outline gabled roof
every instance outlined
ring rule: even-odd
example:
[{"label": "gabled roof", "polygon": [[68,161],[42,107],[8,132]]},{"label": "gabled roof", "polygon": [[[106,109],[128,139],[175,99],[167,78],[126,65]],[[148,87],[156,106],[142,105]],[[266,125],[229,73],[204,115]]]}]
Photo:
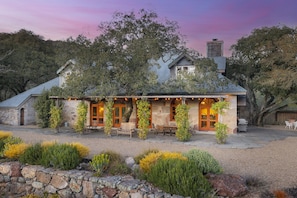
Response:
[{"label": "gabled roof", "polygon": [[192,62],[195,60],[190,56],[187,54],[183,53],[181,54],[171,62],[168,66],[169,69],[175,65],[181,60],[185,58],[191,61]]},{"label": "gabled roof", "polygon": [[71,65],[75,65],[76,61],[73,59],[71,59],[67,61],[63,66],[58,69],[57,73],[58,75],[69,66]]},{"label": "gabled roof", "polygon": [[44,90],[48,90],[55,86],[59,86],[59,79],[58,77],[54,79],[53,79],[42,84],[17,95],[4,101],[0,102],[0,109],[1,107],[12,108],[16,108],[18,107],[26,101],[32,96],[40,95]]}]

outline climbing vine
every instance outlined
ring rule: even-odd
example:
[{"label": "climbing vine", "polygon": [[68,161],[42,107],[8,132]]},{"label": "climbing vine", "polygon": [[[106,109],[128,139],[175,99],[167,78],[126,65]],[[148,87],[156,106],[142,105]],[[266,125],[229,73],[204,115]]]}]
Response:
[{"label": "climbing vine", "polygon": [[114,103],[113,100],[107,100],[106,104],[105,105],[106,110],[105,117],[104,133],[108,136],[112,135],[111,134],[111,131],[113,123],[113,107]]},{"label": "climbing vine", "polygon": [[175,117],[176,125],[177,125],[176,138],[180,141],[187,141],[191,138],[191,134],[189,131],[190,126],[188,114],[189,110],[189,107],[185,104],[179,104],[176,109],[176,113]]},{"label": "climbing vine", "polygon": [[77,109],[77,113],[78,117],[75,125],[75,131],[81,133],[84,131],[85,127],[85,123],[87,118],[87,114],[88,106],[84,101],[82,101],[78,104]]},{"label": "climbing vine", "polygon": [[59,128],[61,124],[62,120],[62,108],[58,106],[52,104],[50,110],[50,127],[56,130],[57,134],[59,132]]},{"label": "climbing vine", "polygon": [[145,139],[147,138],[147,134],[149,129],[150,107],[150,103],[146,100],[139,100],[135,103],[137,104],[137,108],[138,126],[139,131],[138,135],[140,139]]}]

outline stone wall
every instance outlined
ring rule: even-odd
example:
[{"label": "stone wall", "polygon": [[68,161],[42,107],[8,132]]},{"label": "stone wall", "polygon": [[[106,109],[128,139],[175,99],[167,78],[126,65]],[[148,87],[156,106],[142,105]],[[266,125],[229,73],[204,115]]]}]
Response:
[{"label": "stone wall", "polygon": [[1,124],[14,125],[19,125],[19,121],[18,123],[19,117],[19,113],[18,111],[20,110],[13,108],[1,108],[0,111],[0,122]]},{"label": "stone wall", "polygon": [[59,195],[61,197],[70,198],[106,198],[110,197],[129,198],[151,198],[156,197],[177,198],[181,198],[181,196],[171,195],[163,192],[153,187],[149,184],[147,182],[135,179],[131,176],[119,176],[97,177],[93,176],[93,172],[76,170],[63,171],[50,168],[46,168],[36,165],[22,165],[18,162],[5,162],[0,164],[0,197],[19,197],[30,194],[43,195],[45,192]]},{"label": "stone wall", "polygon": [[36,97],[32,97],[29,97],[29,99],[25,101],[22,105],[18,107],[4,108],[0,108],[0,123],[2,124],[13,125],[15,126],[20,125],[21,121],[20,122],[21,113],[21,109],[24,109],[24,125],[36,124],[36,118],[37,118],[35,109],[34,108],[34,104],[36,100]]}]

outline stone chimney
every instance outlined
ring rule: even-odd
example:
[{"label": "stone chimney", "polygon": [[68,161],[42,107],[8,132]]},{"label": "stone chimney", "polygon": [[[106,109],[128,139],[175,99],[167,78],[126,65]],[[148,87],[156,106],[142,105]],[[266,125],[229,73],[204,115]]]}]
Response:
[{"label": "stone chimney", "polygon": [[212,41],[207,42],[207,56],[208,58],[219,57],[223,56],[223,41],[217,39],[213,39]]}]

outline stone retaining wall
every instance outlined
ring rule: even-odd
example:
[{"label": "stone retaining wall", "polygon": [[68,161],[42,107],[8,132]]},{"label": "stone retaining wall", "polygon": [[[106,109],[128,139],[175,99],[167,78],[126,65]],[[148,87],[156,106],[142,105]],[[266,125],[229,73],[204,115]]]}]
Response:
[{"label": "stone retaining wall", "polygon": [[182,198],[182,196],[172,195],[164,193],[148,184],[147,182],[136,179],[130,176],[120,176],[98,177],[93,176],[93,172],[76,170],[63,171],[50,168],[46,168],[36,165],[23,165],[18,162],[5,162],[0,164],[0,197],[19,197],[30,194],[34,194],[42,196],[45,192],[57,194],[61,197],[70,198],[94,198],[109,198],[113,197],[126,198]]}]

